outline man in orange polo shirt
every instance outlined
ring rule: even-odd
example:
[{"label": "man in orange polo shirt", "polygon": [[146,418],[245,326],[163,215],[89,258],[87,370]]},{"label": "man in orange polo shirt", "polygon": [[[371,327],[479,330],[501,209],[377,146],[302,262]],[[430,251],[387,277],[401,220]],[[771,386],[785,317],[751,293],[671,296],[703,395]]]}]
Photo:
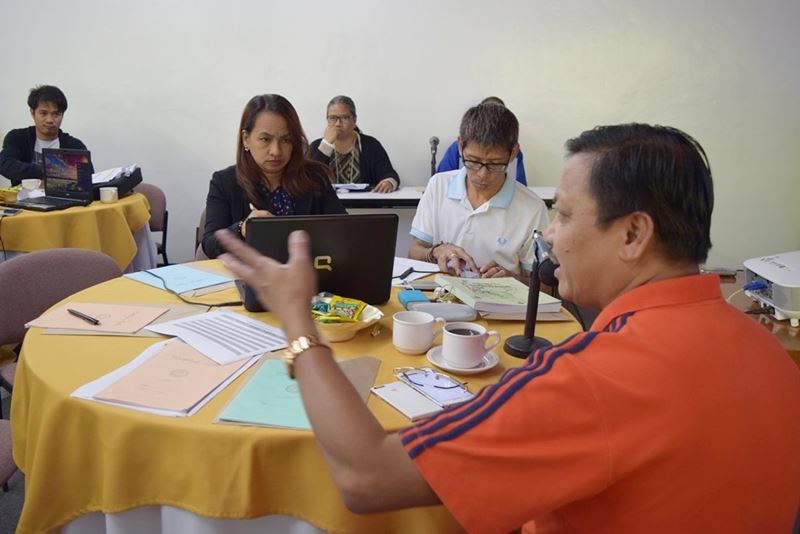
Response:
[{"label": "man in orange polo shirt", "polygon": [[521,526],[528,532],[787,532],[797,526],[800,491],[800,372],[776,340],[765,330],[721,298],[718,277],[698,274],[710,246],[710,218],[714,202],[711,175],[702,147],[687,134],[671,128],[632,124],[592,129],[567,142],[568,158],[556,195],[556,218],[545,233],[560,264],[556,271],[561,295],[581,305],[603,309],[590,330],[534,353],[523,366],[506,371],[497,384],[485,388],[472,400],[393,435],[386,434],[347,382],[326,347],[320,344],[307,305],[315,289],[307,236],[297,232],[290,237],[290,260],[286,266],[262,257],[235,238],[221,235],[221,242],[232,253],[222,260],[250,285],[281,321],[288,339],[296,341],[290,363],[301,390],[306,410],[346,505],[358,513],[443,503],[469,532],[505,532]]}]

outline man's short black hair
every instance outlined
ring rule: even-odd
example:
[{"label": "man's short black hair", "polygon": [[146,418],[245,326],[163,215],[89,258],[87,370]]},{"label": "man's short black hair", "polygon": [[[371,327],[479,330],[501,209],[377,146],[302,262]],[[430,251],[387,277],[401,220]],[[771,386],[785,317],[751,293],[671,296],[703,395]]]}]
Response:
[{"label": "man's short black hair", "polygon": [[519,127],[518,120],[512,112],[505,107],[492,103],[487,103],[475,106],[467,110],[462,119],[460,127],[460,133],[462,149],[470,143],[476,143],[484,147],[502,147],[511,152],[518,143]]},{"label": "man's short black hair", "polygon": [[28,105],[31,110],[35,110],[38,106],[40,102],[53,102],[62,113],[66,111],[68,106],[67,100],[63,92],[58,87],[47,85],[41,85],[31,89],[28,99]]},{"label": "man's short black hair", "polygon": [[711,247],[710,226],[714,200],[712,177],[707,157],[702,147],[694,138],[675,128],[634,123],[630,124],[597,127],[565,142],[568,155],[587,154],[593,157],[589,186],[590,192],[598,206],[598,226],[603,229],[615,219],[637,211],[648,213],[652,218],[664,252],[671,259],[703,263]]}]

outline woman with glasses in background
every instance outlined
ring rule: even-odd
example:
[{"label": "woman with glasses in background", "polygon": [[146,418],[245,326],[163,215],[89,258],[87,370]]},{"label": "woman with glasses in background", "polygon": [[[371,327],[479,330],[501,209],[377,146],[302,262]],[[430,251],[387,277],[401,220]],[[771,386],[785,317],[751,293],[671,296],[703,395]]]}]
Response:
[{"label": "woman with glasses in background", "polygon": [[312,159],[328,164],[334,175],[336,184],[366,183],[370,185],[373,192],[384,193],[396,190],[399,186],[399,176],[393,167],[386,151],[376,138],[363,134],[356,125],[357,117],[355,105],[352,99],[346,96],[340,95],[331,99],[327,107],[327,126],[324,132],[323,138],[313,141],[310,147],[310,155]]},{"label": "woman with glasses in background", "polygon": [[222,251],[214,234],[219,229],[227,228],[243,238],[247,230],[247,222],[250,218],[283,215],[345,214],[346,212],[331,185],[331,173],[327,166],[307,158],[308,142],[295,109],[287,99],[279,95],[266,94],[253,97],[247,104],[242,114],[237,135],[237,147],[236,164],[214,173],[211,180],[206,206],[206,221],[202,243],[203,250],[209,258],[216,258]]}]

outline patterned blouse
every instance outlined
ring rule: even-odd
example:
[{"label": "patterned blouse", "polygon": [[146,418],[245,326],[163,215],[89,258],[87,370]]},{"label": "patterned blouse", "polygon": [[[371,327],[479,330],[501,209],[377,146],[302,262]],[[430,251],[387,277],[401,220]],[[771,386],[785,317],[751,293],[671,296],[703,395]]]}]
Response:
[{"label": "patterned blouse", "polygon": [[332,165],[334,173],[336,179],[336,183],[358,183],[361,177],[360,164],[361,142],[360,137],[356,131],[356,141],[353,146],[352,150],[348,153],[344,154],[334,151],[332,159]]},{"label": "patterned blouse", "polygon": [[258,208],[269,210],[274,215],[278,216],[287,215],[295,215],[295,204],[290,194],[280,184],[274,191],[270,192],[268,188],[263,184],[258,184],[257,189],[259,195],[264,201],[263,205]]}]

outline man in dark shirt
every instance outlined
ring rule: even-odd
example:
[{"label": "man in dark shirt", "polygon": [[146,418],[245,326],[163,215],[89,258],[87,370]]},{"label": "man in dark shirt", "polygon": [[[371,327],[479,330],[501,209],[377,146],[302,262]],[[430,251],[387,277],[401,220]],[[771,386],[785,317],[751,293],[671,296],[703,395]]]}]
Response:
[{"label": "man in dark shirt", "polygon": [[35,126],[11,130],[6,136],[0,154],[0,174],[11,180],[12,185],[17,185],[24,179],[42,177],[42,148],[86,149],[84,143],[61,130],[60,126],[68,106],[66,97],[60,89],[54,86],[42,85],[32,89],[28,98],[28,104]]}]

